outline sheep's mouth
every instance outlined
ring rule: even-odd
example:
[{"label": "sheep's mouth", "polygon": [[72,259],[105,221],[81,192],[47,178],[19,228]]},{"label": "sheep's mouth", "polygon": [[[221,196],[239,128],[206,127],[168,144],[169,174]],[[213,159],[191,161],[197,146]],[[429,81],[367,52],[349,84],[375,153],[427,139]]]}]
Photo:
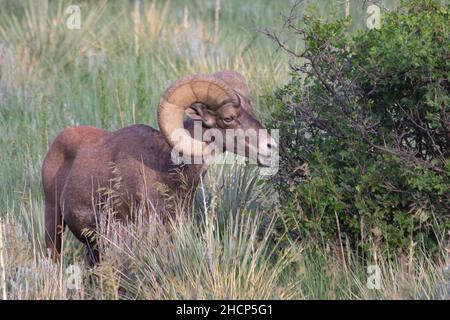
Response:
[{"label": "sheep's mouth", "polygon": [[267,156],[260,154],[258,154],[257,159],[258,166],[263,167],[271,167],[272,163],[272,156]]}]

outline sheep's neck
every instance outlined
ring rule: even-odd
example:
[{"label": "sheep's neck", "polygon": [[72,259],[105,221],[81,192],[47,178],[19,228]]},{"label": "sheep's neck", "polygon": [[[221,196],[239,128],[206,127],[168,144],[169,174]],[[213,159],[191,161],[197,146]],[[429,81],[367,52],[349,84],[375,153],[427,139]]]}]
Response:
[{"label": "sheep's neck", "polygon": [[[186,178],[189,185],[194,188],[191,190],[196,190],[200,181],[200,177],[204,176],[207,170],[209,165],[206,163],[202,157],[197,157],[194,162],[194,158],[192,164],[186,164],[182,166],[182,172]],[[190,120],[186,120],[184,124],[185,129],[189,132],[192,137],[194,136],[194,121]],[[206,129],[208,128],[202,128],[202,137]]]},{"label": "sheep's neck", "polygon": [[[192,204],[196,191],[199,186],[201,179],[205,174],[208,168],[208,163],[211,163],[214,159],[208,159],[208,162],[204,161],[203,156],[195,159],[192,164],[182,164],[176,174],[180,174],[183,176],[174,176],[174,180],[172,180],[172,190],[174,191],[176,200],[174,204],[178,209],[183,208]],[[184,122],[184,128],[189,132],[192,137],[194,132],[194,123],[191,119]],[[202,128],[202,137],[206,129],[208,128]],[[179,212],[179,210],[169,210],[173,213]]]}]

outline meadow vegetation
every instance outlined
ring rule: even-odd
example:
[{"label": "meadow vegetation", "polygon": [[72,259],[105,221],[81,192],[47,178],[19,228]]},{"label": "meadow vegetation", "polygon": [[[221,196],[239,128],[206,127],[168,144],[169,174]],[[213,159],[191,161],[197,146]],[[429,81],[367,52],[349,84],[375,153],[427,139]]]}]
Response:
[{"label": "meadow vegetation", "polygon": [[[448,299],[450,274],[447,265],[446,228],[437,229],[438,246],[432,254],[423,246],[409,246],[410,251],[386,256],[373,239],[365,239],[363,256],[343,237],[318,241],[317,237],[293,237],[301,212],[298,197],[285,198],[272,180],[259,176],[257,167],[250,165],[215,165],[210,168],[196,195],[192,208],[178,214],[180,218],[168,225],[140,215],[136,222],[126,226],[115,223],[103,224],[99,236],[104,253],[100,266],[90,269],[85,266],[83,246],[68,232],[64,235],[63,260],[55,265],[47,255],[43,241],[43,201],[40,180],[41,161],[51,141],[63,128],[78,125],[91,125],[113,130],[136,123],[157,127],[156,108],[160,95],[172,81],[188,74],[211,73],[225,69],[235,69],[247,77],[255,112],[263,122],[277,123],[281,103],[273,96],[276,89],[292,82],[291,57],[278,49],[278,44],[260,31],[282,29],[284,20],[281,14],[289,14],[294,1],[111,1],[107,2],[79,1],[82,17],[80,30],[69,30],[66,25],[68,1],[0,0],[0,214],[0,298],[15,299],[275,299]],[[315,6],[314,12],[329,19],[340,18],[345,14],[341,1],[325,1]],[[365,8],[363,2],[352,1],[350,35],[364,28]],[[324,191],[335,187],[320,177],[308,200],[325,199]],[[381,277],[381,289],[367,287],[369,265],[378,265]],[[288,44],[295,50],[305,48],[302,38],[291,37]],[[398,7],[398,1],[383,1],[386,10]],[[327,220],[327,228],[335,231],[339,224]],[[297,9],[301,11],[315,1],[304,1]],[[81,283],[73,282],[78,271],[81,275]]]}]

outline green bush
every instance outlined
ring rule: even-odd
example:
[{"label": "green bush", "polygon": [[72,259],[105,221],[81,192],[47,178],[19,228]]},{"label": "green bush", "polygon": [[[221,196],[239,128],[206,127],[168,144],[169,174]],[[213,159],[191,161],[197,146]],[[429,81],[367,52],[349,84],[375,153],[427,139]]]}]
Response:
[{"label": "green bush", "polygon": [[397,11],[385,13],[380,29],[365,29],[349,34],[349,18],[328,22],[309,16],[296,17],[294,12],[286,21],[287,32],[305,40],[304,51],[298,52],[288,46],[281,35],[268,33],[291,58],[292,81],[269,97],[267,102],[276,106],[271,126],[280,129],[280,168],[276,181],[282,197],[282,213],[284,225],[293,238],[308,237],[319,241],[340,240],[364,251],[374,244],[387,252],[407,252],[419,243],[427,250],[436,250],[450,226],[449,178],[450,174],[450,149],[449,76],[450,72],[449,7],[433,0],[419,1],[405,1]]}]

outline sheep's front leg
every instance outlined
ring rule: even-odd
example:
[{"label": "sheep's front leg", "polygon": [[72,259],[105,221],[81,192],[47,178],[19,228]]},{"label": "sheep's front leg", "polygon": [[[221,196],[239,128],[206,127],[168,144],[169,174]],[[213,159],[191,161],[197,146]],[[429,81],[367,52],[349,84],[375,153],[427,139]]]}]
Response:
[{"label": "sheep's front leg", "polygon": [[60,208],[45,202],[45,237],[46,245],[47,249],[50,249],[51,255],[54,262],[59,262],[62,246],[63,236],[63,232],[65,228],[65,224],[63,220]]}]

